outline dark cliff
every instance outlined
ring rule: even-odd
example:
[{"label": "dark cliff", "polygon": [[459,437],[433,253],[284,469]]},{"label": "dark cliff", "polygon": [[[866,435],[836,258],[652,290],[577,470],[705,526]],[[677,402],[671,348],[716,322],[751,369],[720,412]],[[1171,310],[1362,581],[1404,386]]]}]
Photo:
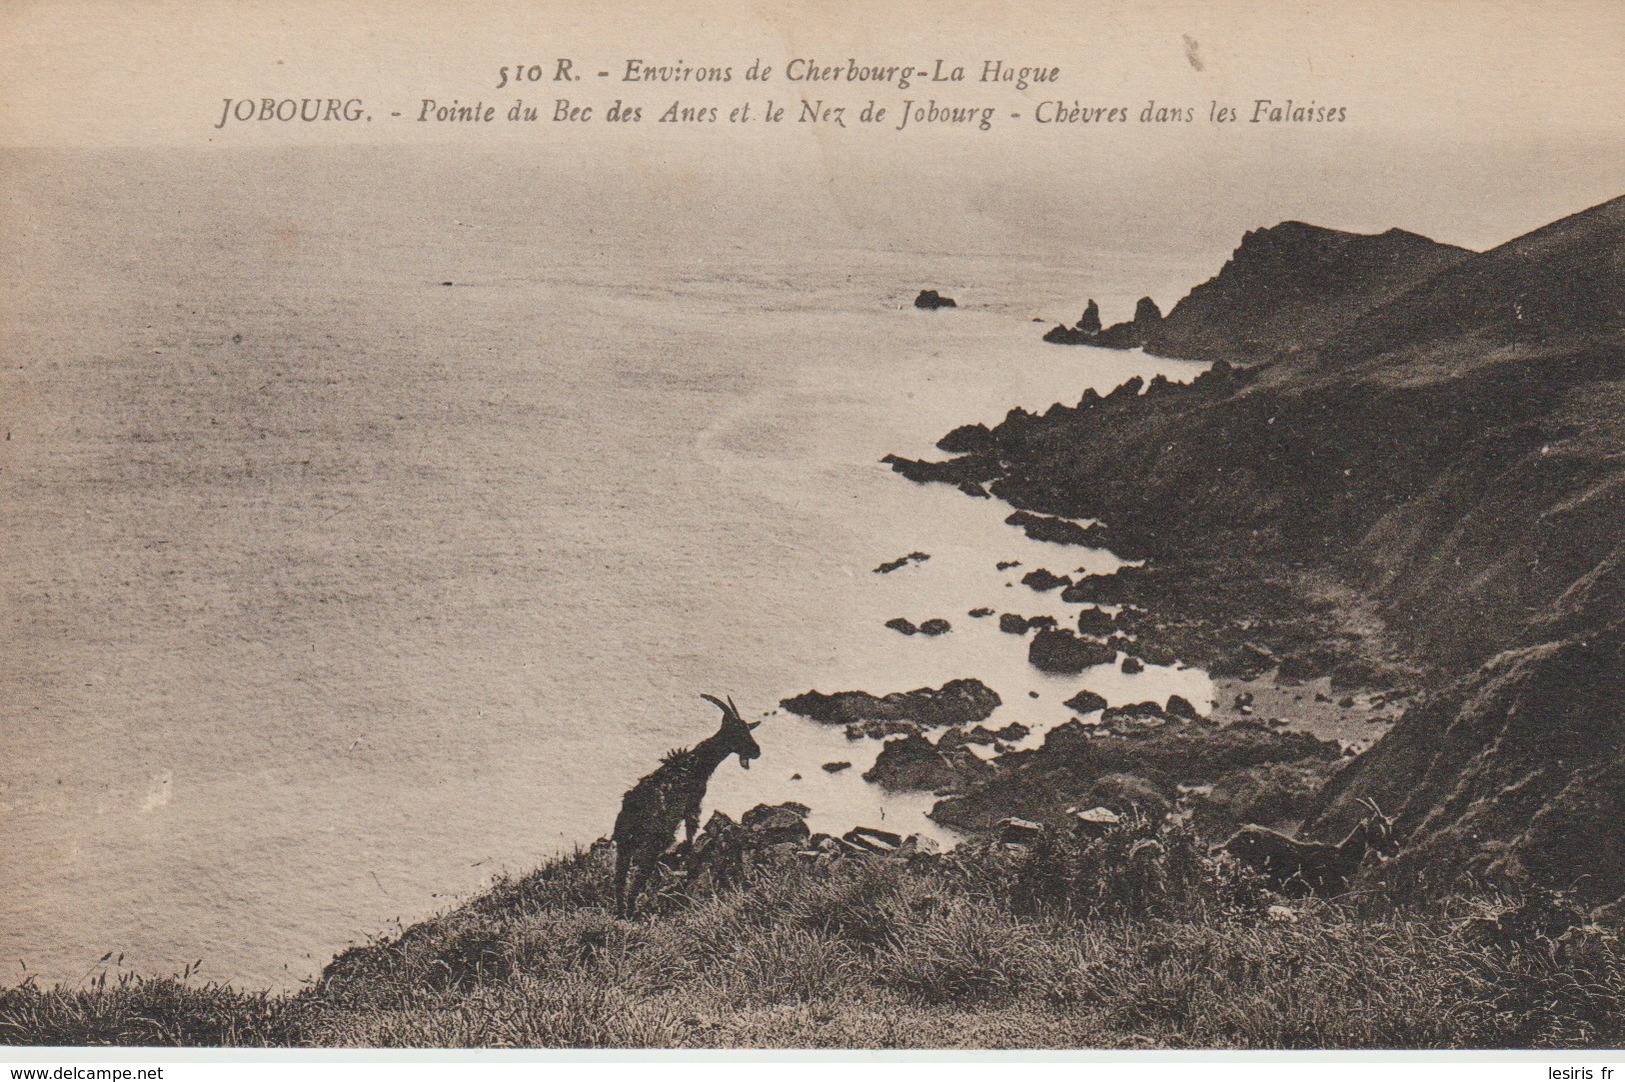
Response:
[{"label": "dark cliff", "polygon": [[1378,235],[1354,234],[1291,221],[1248,233],[1217,276],[1197,286],[1164,317],[1147,342],[1147,350],[1164,356],[1245,363],[1301,352],[1356,325],[1363,314],[1472,255],[1469,251],[1395,228]]},{"label": "dark cliff", "polygon": [[[1433,688],[1375,748],[1341,775],[1316,828],[1324,837],[1346,828],[1360,795],[1403,809],[1412,855],[1393,862],[1391,877],[1472,872],[1566,885],[1584,873],[1591,897],[1625,893],[1625,857],[1597,836],[1625,810],[1622,678],[1619,644],[1625,523],[1625,199],[1615,199],[1476,256],[1397,232],[1362,238],[1293,224],[1250,236],[1227,269],[1168,314],[1161,350],[1184,355],[1218,352],[1257,365],[1240,371],[1221,365],[1188,387],[1155,382],[1035,416],[1013,411],[976,455],[910,476],[967,475],[1016,505],[1054,514],[1100,518],[1119,550],[1170,564],[1204,559],[1239,576],[1263,564],[1322,572],[1364,595],[1433,678]],[[1259,246],[1325,255],[1315,276],[1270,274]]]}]

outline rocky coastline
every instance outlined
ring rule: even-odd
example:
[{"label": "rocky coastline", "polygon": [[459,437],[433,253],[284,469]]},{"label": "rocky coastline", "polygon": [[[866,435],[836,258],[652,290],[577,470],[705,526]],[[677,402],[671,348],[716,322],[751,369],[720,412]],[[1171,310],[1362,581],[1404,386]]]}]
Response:
[{"label": "rocky coastline", "polygon": [[[1398,892],[1464,880],[1575,891],[1591,905],[1615,905],[1625,891],[1625,847],[1603,836],[1625,807],[1609,778],[1625,758],[1621,521],[1625,521],[1625,318],[1625,199],[1615,199],[1479,254],[1395,230],[1369,237],[1289,223],[1248,235],[1221,272],[1156,321],[1144,307],[1133,335],[1092,330],[1099,311],[1056,339],[1109,346],[1125,335],[1148,350],[1217,362],[1191,385],[1136,381],[1036,415],[1014,409],[999,426],[955,429],[940,444],[949,459],[886,461],[910,481],[973,486],[1011,504],[1026,530],[1061,520],[1142,567],[1057,584],[1066,602],[1121,606],[1136,641],[1209,670],[1225,703],[1290,694],[1303,712],[1361,707],[1380,721],[1373,748],[1323,771],[1317,795],[1287,802],[1311,838],[1347,831],[1365,798],[1397,812],[1405,847],[1369,879]],[[1039,629],[1033,659],[1063,671],[1095,659],[1092,639],[1066,628]],[[1055,791],[1045,808],[1079,796],[1076,785]],[[1020,809],[1042,818],[1030,794]]]}]

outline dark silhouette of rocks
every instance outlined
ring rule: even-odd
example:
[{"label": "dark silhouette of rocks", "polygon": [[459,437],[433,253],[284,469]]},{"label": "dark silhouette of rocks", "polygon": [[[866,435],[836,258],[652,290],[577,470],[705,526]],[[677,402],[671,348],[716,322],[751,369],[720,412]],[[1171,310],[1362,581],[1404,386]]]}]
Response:
[{"label": "dark silhouette of rocks", "polygon": [[1098,608],[1085,608],[1079,612],[1077,620],[1077,628],[1080,633],[1099,636],[1108,635],[1117,628],[1117,622],[1112,615]]},{"label": "dark silhouette of rocks", "polygon": [[1103,329],[1097,302],[1091,297],[1087,303],[1086,309],[1074,327],[1076,331],[1090,335],[1097,334]]},{"label": "dark silhouette of rocks", "polygon": [[1109,543],[1101,526],[1097,524],[1086,526],[1053,516],[1038,515],[1025,511],[1017,511],[1006,518],[1006,523],[1020,527],[1029,538],[1057,544],[1097,547],[1104,547]]},{"label": "dark silhouette of rocks", "polygon": [[950,308],[957,307],[955,300],[941,295],[934,289],[925,289],[920,292],[913,303],[917,309],[933,310],[943,308]]},{"label": "dark silhouette of rocks", "polygon": [[1116,651],[1109,646],[1079,637],[1068,629],[1042,628],[1029,645],[1029,663],[1042,671],[1054,673],[1077,674],[1089,667],[1112,663],[1116,657]]},{"label": "dark silhouette of rocks", "polygon": [[874,766],[863,775],[864,779],[888,789],[934,791],[962,786],[991,772],[992,768],[974,753],[962,746],[941,749],[935,746],[919,732],[888,740],[882,747]]},{"label": "dark silhouette of rocks", "polygon": [[1002,703],[998,694],[976,679],[957,679],[944,684],[940,689],[924,688],[878,696],[863,691],[846,691],[829,694],[812,691],[781,700],[780,707],[821,723],[846,725],[866,721],[910,721],[926,729],[984,721]]},{"label": "dark silhouette of rocks", "polygon": [[1023,584],[1039,592],[1046,592],[1054,590],[1060,587],[1071,585],[1072,581],[1069,577],[1054,574],[1046,569],[1040,568],[1029,572],[1021,578]]},{"label": "dark silhouette of rocks", "polygon": [[[1306,835],[1334,841],[1352,826],[1358,796],[1371,795],[1397,816],[1407,847],[1373,876],[1399,890],[1459,869],[1506,887],[1576,884],[1593,899],[1625,893],[1625,848],[1598,825],[1618,822],[1618,764],[1625,763],[1625,705],[1615,626],[1625,608],[1625,562],[1617,523],[1625,519],[1625,409],[1618,408],[1625,312],[1625,199],[1615,199],[1476,255],[1397,231],[1364,238],[1291,223],[1247,237],[1223,272],[1159,321],[1146,349],[1225,360],[1185,387],[1157,380],[1034,415],[1017,410],[991,429],[993,449],[964,462],[907,464],[909,474],[965,473],[1005,501],[1038,514],[1109,522],[1115,552],[1148,562],[1115,584],[1089,578],[1062,593],[1068,601],[1133,602],[1169,626],[1137,631],[1218,674],[1258,677],[1286,663],[1288,680],[1337,675],[1347,684],[1404,670],[1428,688],[1369,752],[1353,759],[1322,791]],[[1364,621],[1352,642],[1328,611]]]},{"label": "dark silhouette of rocks", "polygon": [[920,563],[930,559],[929,554],[916,551],[894,560],[884,562],[873,569],[874,573],[881,574],[888,574],[907,566],[912,563]]},{"label": "dark silhouette of rocks", "polygon": [[1105,698],[1094,692],[1087,690],[1081,690],[1062,704],[1079,714],[1087,714],[1106,709],[1108,704]]},{"label": "dark silhouette of rocks", "polygon": [[903,617],[897,617],[887,621],[885,626],[908,636],[920,634],[930,637],[936,637],[951,631],[951,624],[947,620],[940,618],[930,618],[917,625]]},{"label": "dark silhouette of rocks", "polygon": [[804,820],[810,811],[806,806],[792,801],[777,805],[760,804],[745,812],[738,824],[753,836],[758,845],[768,845],[800,842],[808,838],[811,832]]},{"label": "dark silhouette of rocks", "polygon": [[1165,709],[1167,715],[1187,721],[1201,721],[1201,716],[1193,705],[1182,696],[1175,694],[1168,699]]},{"label": "dark silhouette of rocks", "polygon": [[1023,635],[1030,630],[1057,626],[1055,618],[1047,615],[1042,615],[1029,618],[1013,613],[1008,613],[1000,615],[999,626],[1001,631],[1008,634]]},{"label": "dark silhouette of rocks", "polygon": [[1129,349],[1143,347],[1152,339],[1163,319],[1161,311],[1152,298],[1143,296],[1137,303],[1134,318],[1101,330],[1098,326],[1098,310],[1091,307],[1097,324],[1094,329],[1087,329],[1080,323],[1078,327],[1055,326],[1042,337],[1045,342],[1067,345],[1086,345],[1117,349]]}]

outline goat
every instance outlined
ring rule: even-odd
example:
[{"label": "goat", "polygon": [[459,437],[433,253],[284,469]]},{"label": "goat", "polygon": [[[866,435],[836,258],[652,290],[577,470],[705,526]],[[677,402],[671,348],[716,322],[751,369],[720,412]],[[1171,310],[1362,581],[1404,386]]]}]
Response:
[{"label": "goat", "polygon": [[1375,802],[1362,797],[1360,803],[1369,809],[1369,813],[1357,823],[1343,840],[1335,844],[1301,841],[1275,830],[1254,824],[1245,824],[1217,849],[1259,872],[1277,890],[1285,894],[1330,896],[1347,892],[1367,853],[1373,851],[1384,859],[1398,849],[1391,818],[1383,814]]},{"label": "goat", "polygon": [[700,696],[724,711],[719,731],[691,749],[676,749],[665,756],[657,769],[640,780],[625,795],[613,832],[616,855],[615,889],[617,917],[633,918],[637,896],[673,842],[678,823],[685,825],[687,849],[691,852],[710,775],[730,754],[737,754],[742,768],[749,769],[750,762],[762,753],[751,733],[761,722],[745,723],[730,698],[726,702],[711,695]]}]

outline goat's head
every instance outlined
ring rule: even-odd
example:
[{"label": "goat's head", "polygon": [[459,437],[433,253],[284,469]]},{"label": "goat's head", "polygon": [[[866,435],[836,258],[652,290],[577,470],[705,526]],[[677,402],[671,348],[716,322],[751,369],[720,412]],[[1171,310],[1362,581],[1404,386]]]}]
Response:
[{"label": "goat's head", "polygon": [[752,760],[760,756],[761,750],[751,733],[761,722],[745,722],[729,697],[726,701],[705,693],[701,697],[719,707],[723,713],[723,721],[718,735],[722,737],[728,751],[737,754],[741,767],[748,770]]},{"label": "goat's head", "polygon": [[1375,801],[1368,797],[1361,797],[1358,802],[1368,810],[1368,814],[1362,819],[1356,830],[1367,848],[1375,852],[1384,859],[1390,856],[1399,848],[1392,817],[1385,815]]}]

